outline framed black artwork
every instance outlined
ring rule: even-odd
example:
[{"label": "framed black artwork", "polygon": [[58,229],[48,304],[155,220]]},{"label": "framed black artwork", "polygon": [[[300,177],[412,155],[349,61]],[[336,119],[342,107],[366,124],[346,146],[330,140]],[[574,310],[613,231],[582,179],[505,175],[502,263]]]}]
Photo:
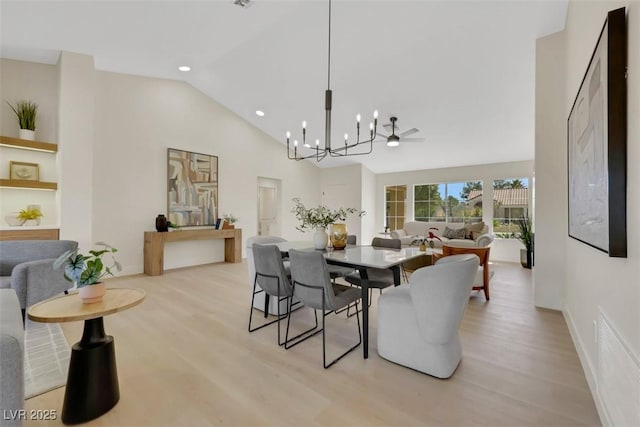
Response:
[{"label": "framed black artwork", "polygon": [[627,257],[626,219],[626,178],[627,110],[626,65],[627,44],[625,7],[609,12],[568,118],[568,223],[569,236],[606,253],[611,257]]}]

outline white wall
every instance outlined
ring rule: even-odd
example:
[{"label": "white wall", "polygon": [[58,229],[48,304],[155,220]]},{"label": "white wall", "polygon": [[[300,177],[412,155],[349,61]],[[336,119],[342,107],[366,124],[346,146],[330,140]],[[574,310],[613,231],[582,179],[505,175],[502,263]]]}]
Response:
[{"label": "white wall", "polygon": [[[219,212],[231,213],[239,219],[235,226],[243,229],[243,240],[257,234],[257,180],[260,175],[282,180],[283,237],[299,239],[294,218],[290,211],[291,198],[303,194],[311,193],[310,202],[318,203],[320,175],[319,169],[309,162],[295,162],[287,159],[284,146],[184,82],[142,77],[106,72],[96,72],[96,91],[95,174],[94,191],[102,196],[95,199],[94,214],[94,239],[108,240],[125,248],[122,258],[135,262],[127,266],[132,273],[142,271],[143,231],[154,229],[154,219],[157,214],[166,212],[166,164],[167,148],[175,148],[219,156]],[[165,267],[170,268],[224,260],[223,241],[188,242],[166,246]]]},{"label": "white wall", "polygon": [[537,40],[536,56],[536,132],[535,141],[536,199],[535,214],[537,226],[535,240],[534,298],[536,306],[559,310],[563,309],[566,278],[566,270],[567,202],[567,175],[566,124],[564,100],[565,96],[565,36],[564,31]]},{"label": "white wall", "polygon": [[[486,224],[492,229],[493,208],[493,180],[513,178],[528,177],[531,186],[533,175],[533,161],[528,161],[492,164],[460,167],[436,169],[384,174],[376,175],[375,198],[376,202],[375,217],[375,224],[380,230],[384,230],[385,210],[385,187],[392,185],[407,185],[408,192],[407,199],[407,220],[413,220],[413,186],[424,184],[473,181],[478,180],[483,181],[483,218]],[[491,249],[491,259],[498,261],[520,262],[520,248],[524,247],[520,244],[515,244],[509,239],[495,239]]]},{"label": "white wall", "polygon": [[94,92],[94,80],[95,70],[92,56],[62,52],[58,65],[59,81],[59,164],[60,176],[59,185],[60,215],[60,238],[78,241],[80,247],[87,251],[97,241],[101,240],[111,242],[114,246],[119,247],[108,235],[95,241],[95,227],[101,227],[94,220],[95,199],[103,198],[102,194],[94,192],[93,182],[98,171],[95,167],[94,156],[94,107],[95,103]]},{"label": "white wall", "polygon": [[[143,269],[143,232],[153,230],[156,214],[166,213],[167,181],[166,175],[167,147],[176,148],[219,156],[219,200],[221,212],[229,212],[240,219],[236,226],[243,229],[243,250],[247,238],[257,234],[257,178],[262,175],[282,180],[282,236],[293,241],[305,237],[295,229],[296,221],[291,211],[291,198],[302,195],[309,204],[320,203],[320,170],[310,162],[295,162],[287,159],[285,147],[222,106],[184,82],[127,75],[93,70],[93,58],[64,52],[57,67],[2,60],[2,87],[12,88],[12,98],[32,97],[40,103],[44,117],[51,116],[42,127],[43,135],[51,142],[59,142],[61,210],[61,236],[80,241],[85,251],[94,242],[103,240],[121,249],[118,258],[124,266],[122,274],[140,273]],[[169,268],[224,260],[223,241],[178,242],[166,246],[165,267]],[[42,88],[32,91],[29,76],[44,74]],[[7,112],[2,108],[3,134],[18,133],[6,125]],[[59,113],[60,139],[56,140]]]},{"label": "white wall", "polygon": [[[603,409],[598,387],[598,345],[594,337],[594,325],[601,310],[606,315],[629,353],[638,361],[640,353],[640,280],[640,221],[640,194],[637,190],[640,184],[640,120],[640,2],[602,1],[572,1],[569,5],[565,35],[566,39],[564,97],[559,101],[562,111],[553,113],[554,118],[539,111],[536,120],[542,126],[556,127],[555,121],[566,120],[585,72],[608,11],[621,6],[628,6],[628,71],[627,88],[628,92],[627,179],[627,226],[628,258],[610,258],[605,254],[567,236],[567,210],[565,202],[555,208],[554,214],[562,217],[562,221],[555,221],[549,215],[538,217],[537,228],[557,237],[557,245],[564,248],[564,254],[559,255],[566,260],[566,275],[563,279],[563,270],[554,271],[554,266],[546,264],[547,275],[558,274],[558,282],[565,282],[563,304],[561,295],[556,295],[553,304],[564,305],[564,313],[597,405],[604,423],[610,423]],[[545,143],[537,138],[536,156],[543,149],[546,155],[536,158],[537,176],[536,189],[539,209],[541,199],[552,204],[551,196],[542,194],[561,192],[561,197],[566,200],[566,177],[560,183],[555,179],[540,180],[542,170],[559,179],[567,174],[566,162],[558,161],[556,166],[551,160],[554,155],[566,159],[566,129],[551,132],[551,138],[563,143]],[[547,80],[542,94],[552,97],[559,87],[557,82]],[[548,60],[546,72],[557,65]],[[562,49],[557,45],[549,49]]]},{"label": "white wall", "polygon": [[[321,185],[321,203],[330,209],[351,208],[362,210],[362,197],[363,193],[362,184],[362,166],[358,164],[349,166],[329,168],[323,169],[321,173],[322,184]],[[358,243],[363,244],[362,223],[361,218],[356,215],[349,215],[345,223],[347,227],[348,234],[356,234]]]},{"label": "white wall", "polygon": [[360,242],[363,244],[370,242],[375,237],[381,237],[377,234],[385,229],[383,228],[378,228],[376,221],[376,199],[375,195],[376,183],[376,175],[364,166],[362,167],[361,188],[362,192],[361,197],[361,209],[367,213],[361,218],[361,222],[362,233]]}]

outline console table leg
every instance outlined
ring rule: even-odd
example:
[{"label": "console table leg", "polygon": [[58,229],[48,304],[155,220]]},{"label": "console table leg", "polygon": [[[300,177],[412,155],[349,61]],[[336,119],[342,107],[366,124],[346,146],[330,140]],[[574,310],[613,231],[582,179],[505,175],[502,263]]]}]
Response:
[{"label": "console table leg", "polygon": [[61,418],[65,424],[75,424],[85,422],[98,417],[111,409],[119,400],[119,390],[113,337],[105,334],[102,317],[85,321],[83,335],[81,341],[73,345]]}]

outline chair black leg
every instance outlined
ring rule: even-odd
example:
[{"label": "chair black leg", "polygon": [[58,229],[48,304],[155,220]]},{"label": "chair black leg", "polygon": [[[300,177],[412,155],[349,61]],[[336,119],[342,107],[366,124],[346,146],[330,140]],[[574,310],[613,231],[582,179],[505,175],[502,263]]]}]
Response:
[{"label": "chair black leg", "polygon": [[327,369],[336,363],[345,356],[355,349],[361,345],[362,341],[362,335],[359,314],[358,306],[358,302],[356,300],[355,305],[356,310],[355,314],[357,318],[358,332],[359,339],[357,343],[348,349],[334,360],[328,364],[326,364],[326,338],[325,317],[332,312],[329,312],[323,315],[323,326],[322,330],[323,334],[323,365],[324,369]]},{"label": "chair black leg", "polygon": [[[372,288],[369,289],[369,293],[368,308],[372,307],[371,306],[372,298]],[[350,312],[351,305],[350,303],[347,307],[347,317],[352,317],[356,314]],[[381,293],[381,289],[379,289],[380,291],[380,295]]]},{"label": "chair black leg", "polygon": [[[272,324],[280,321],[281,317],[279,309],[280,303],[280,298],[278,298],[279,302],[278,303],[278,314],[276,319],[261,325],[252,329],[252,317],[254,309],[254,305],[255,295],[261,292],[265,292],[261,289],[256,292],[257,282],[257,274],[255,279],[254,284],[251,303],[250,308],[250,313],[248,329],[250,333],[263,328]],[[278,340],[280,343],[280,339],[278,336]],[[287,316],[286,315],[281,316]],[[278,332],[279,334],[279,329]]]},{"label": "chair black leg", "polygon": [[289,349],[311,337],[322,331],[317,329],[318,325],[317,311],[314,309],[315,322],[315,326],[304,331],[297,335],[293,337],[289,338],[290,320],[291,322],[292,312],[291,310],[293,298],[290,298],[289,301],[287,325],[284,345],[285,349]]}]

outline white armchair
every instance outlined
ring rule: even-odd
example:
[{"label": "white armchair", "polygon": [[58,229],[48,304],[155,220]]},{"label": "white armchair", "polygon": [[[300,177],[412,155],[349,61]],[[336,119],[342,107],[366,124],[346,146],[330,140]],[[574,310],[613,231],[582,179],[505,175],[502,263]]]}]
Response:
[{"label": "white armchair", "polygon": [[437,261],[435,265],[419,269],[411,275],[409,283],[391,289],[380,296],[378,304],[378,352],[381,357],[393,362],[428,374],[440,378],[449,378],[457,367],[463,355],[458,332],[469,298],[479,263],[478,257],[471,254],[447,256]]}]

